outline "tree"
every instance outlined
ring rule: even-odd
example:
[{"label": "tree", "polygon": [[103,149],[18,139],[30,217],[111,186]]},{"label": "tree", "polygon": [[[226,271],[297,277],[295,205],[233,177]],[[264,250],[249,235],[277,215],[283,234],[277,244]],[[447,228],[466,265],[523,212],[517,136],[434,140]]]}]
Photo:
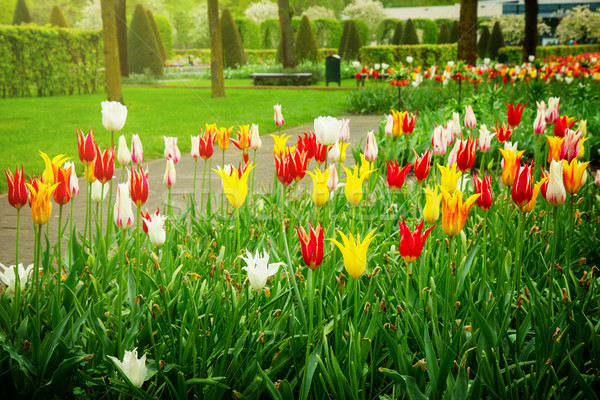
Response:
[{"label": "tree", "polygon": [[523,62],[528,60],[529,55],[536,55],[536,48],[539,40],[538,35],[537,28],[538,0],[525,0],[525,31],[522,52],[522,58]]},{"label": "tree", "polygon": [[391,44],[396,45],[400,45],[402,42],[402,37],[404,29],[404,25],[402,21],[398,21],[395,28],[393,35]]},{"label": "tree", "polygon": [[320,57],[316,40],[312,30],[308,16],[304,15],[301,21],[296,38],[295,47],[295,53],[297,61],[301,62],[306,60],[315,62],[319,61]]},{"label": "tree", "polygon": [[477,56],[477,0],[461,0],[460,7],[460,13],[458,43],[458,59],[462,60],[471,65],[475,65]]},{"label": "tree", "polygon": [[49,23],[50,25],[59,27],[68,28],[68,25],[60,7],[55,5],[52,9],[51,14],[49,19]]},{"label": "tree", "polygon": [[370,28],[374,32],[379,22],[385,18],[385,14],[383,12],[383,5],[377,0],[354,0],[343,9],[342,14],[352,19],[359,19],[365,21]]},{"label": "tree", "polygon": [[23,23],[28,23],[32,22],[30,14],[27,6],[24,0],[17,0],[17,1],[13,17],[13,25],[19,25]]},{"label": "tree", "polygon": [[419,40],[414,23],[412,19],[408,19],[406,23],[402,37],[402,41],[401,42],[402,44],[411,45],[419,44]]},{"label": "tree", "polygon": [[343,59],[348,60],[354,60],[358,59],[359,55],[359,51],[363,44],[355,22],[354,20],[350,20],[349,23],[348,33],[346,45],[343,52]]},{"label": "tree", "polygon": [[244,12],[245,16],[254,20],[260,25],[264,20],[271,18],[278,18],[278,5],[268,0],[260,0],[262,1],[252,3]]},{"label": "tree", "polygon": [[282,57],[282,63],[284,68],[292,68],[296,66],[294,55],[294,45],[291,20],[291,12],[289,4],[289,0],[278,0],[278,4],[281,38],[280,46]]},{"label": "tree", "polygon": [[494,24],[489,43],[487,52],[490,58],[497,59],[498,55],[498,51],[500,48],[505,46],[505,42],[503,36],[502,31],[500,27],[500,24],[497,20],[495,24]]},{"label": "tree", "polygon": [[563,17],[556,28],[556,35],[563,44],[571,40],[581,43],[600,38],[600,13],[591,11],[588,6],[577,6],[558,15]]},{"label": "tree", "polygon": [[449,43],[450,39],[450,30],[447,23],[446,22],[442,22],[440,29],[438,33],[437,42],[437,44],[445,44]]},{"label": "tree", "polygon": [[152,29],[152,32],[154,36],[160,56],[163,63],[167,60],[167,54],[163,39],[153,14],[150,9],[146,9],[148,20]]},{"label": "tree", "polygon": [[224,8],[221,15],[221,28],[222,46],[224,66],[228,68],[233,68],[233,69],[246,64],[245,56],[243,48],[242,41],[239,31],[231,13],[228,8]]},{"label": "tree", "polygon": [[207,0],[208,14],[208,22],[210,34],[211,52],[211,87],[212,97],[225,97],[223,67],[222,43],[221,28],[219,18],[218,0]]},{"label": "tree", "polygon": [[449,43],[457,43],[458,41],[458,36],[459,32],[458,28],[459,26],[458,21],[454,20],[450,31],[450,36]]},{"label": "tree", "polygon": [[126,0],[115,0],[116,24],[116,28],[118,44],[121,75],[123,77],[128,77],[129,75],[128,53],[126,11]]},{"label": "tree", "polygon": [[488,27],[484,26],[480,35],[480,36],[477,47],[478,57],[483,58],[487,57],[487,54],[488,46],[490,39],[490,32]]},{"label": "tree", "polygon": [[101,1],[101,12],[103,29],[104,49],[105,77],[105,85],[108,101],[118,101],[123,104],[121,81],[120,64],[118,47],[116,29],[116,20],[114,2],[110,1]]},{"label": "tree", "polygon": [[130,33],[128,40],[129,69],[131,73],[143,74],[145,69],[149,69],[154,75],[159,76],[163,74],[163,62],[161,58],[159,49],[149,21],[147,12],[141,4],[137,4],[131,19],[130,28]]}]

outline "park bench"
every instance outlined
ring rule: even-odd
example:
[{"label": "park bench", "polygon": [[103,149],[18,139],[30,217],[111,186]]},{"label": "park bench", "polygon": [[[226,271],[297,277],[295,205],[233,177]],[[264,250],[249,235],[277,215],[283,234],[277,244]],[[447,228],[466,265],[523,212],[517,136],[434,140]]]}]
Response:
[{"label": "park bench", "polygon": [[311,73],[254,73],[249,75],[250,78],[253,78],[254,86],[261,85],[270,80],[290,79],[295,80],[295,85],[305,85],[309,84],[313,74]]}]

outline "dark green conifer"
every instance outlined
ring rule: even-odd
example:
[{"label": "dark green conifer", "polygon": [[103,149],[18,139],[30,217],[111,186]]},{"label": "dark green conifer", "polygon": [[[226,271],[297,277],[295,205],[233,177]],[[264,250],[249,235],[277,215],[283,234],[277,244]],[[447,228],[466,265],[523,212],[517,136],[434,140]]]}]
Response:
[{"label": "dark green conifer", "polygon": [[129,69],[131,73],[143,73],[147,67],[154,75],[160,76],[163,72],[163,62],[161,58],[160,51],[156,42],[155,35],[153,34],[151,25],[148,19],[148,14],[145,9],[141,4],[137,4],[131,19],[128,42],[128,59]]},{"label": "dark green conifer", "polygon": [[223,56],[224,66],[227,68],[233,68],[233,69],[246,64],[246,60],[241,37],[230,10],[228,8],[224,8],[221,15],[221,28],[222,36]]},{"label": "dark green conifer", "polygon": [[320,56],[319,55],[318,46],[313,32],[311,26],[310,21],[307,15],[304,15],[300,23],[297,34],[295,44],[295,55],[297,63],[306,60],[315,62],[319,61]]}]

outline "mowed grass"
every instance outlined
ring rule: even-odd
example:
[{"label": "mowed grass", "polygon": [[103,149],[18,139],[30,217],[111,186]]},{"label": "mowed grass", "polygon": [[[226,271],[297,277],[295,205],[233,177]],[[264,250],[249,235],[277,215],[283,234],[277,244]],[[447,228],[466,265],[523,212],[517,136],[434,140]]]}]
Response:
[{"label": "mowed grass", "polygon": [[[164,145],[163,136],[178,136],[182,153],[190,151],[190,135],[198,135],[207,122],[227,127],[245,124],[258,123],[262,135],[277,130],[273,120],[273,104],[281,104],[285,120],[285,128],[309,123],[319,115],[341,115],[346,111],[349,91],[298,89],[227,89],[225,98],[212,98],[209,89],[123,87],[124,102],[128,108],[128,117],[124,129],[116,135],[124,134],[130,144],[132,134],[137,133],[142,141],[146,159],[162,157]],[[110,143],[110,133],[105,130],[101,121],[101,102],[106,99],[104,93],[88,95],[36,98],[17,98],[0,100],[0,167],[14,169],[22,164],[27,175],[39,174],[45,166],[38,150],[46,152],[50,157],[63,153],[78,160],[76,128],[81,128],[86,132],[92,125],[97,142],[103,147]],[[7,182],[3,177],[0,181],[0,193],[6,193]],[[81,163],[77,162],[79,174],[82,169]]]}]

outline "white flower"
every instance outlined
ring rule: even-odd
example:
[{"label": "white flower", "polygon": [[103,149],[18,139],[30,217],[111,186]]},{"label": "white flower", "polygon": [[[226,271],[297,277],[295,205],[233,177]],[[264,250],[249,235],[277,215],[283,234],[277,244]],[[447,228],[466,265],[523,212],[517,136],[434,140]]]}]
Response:
[{"label": "white flower", "polygon": [[375,63],[374,66],[374,68],[376,71],[380,69],[381,68],[381,64],[377,63]]},{"label": "white flower", "polygon": [[535,60],[535,56],[533,55],[529,55],[528,57],[528,61],[531,62],[533,62]]},{"label": "white flower", "polygon": [[458,112],[453,112],[453,118],[452,133],[455,138],[457,138],[461,136],[462,132],[460,125],[460,117]]},{"label": "white flower", "polygon": [[191,150],[190,154],[193,159],[198,159],[200,158],[199,149],[199,142],[200,138],[198,134],[197,136],[191,136]]},{"label": "white flower", "polygon": [[13,293],[16,282],[16,276],[15,272],[17,271],[19,277],[20,287],[21,291],[23,291],[25,286],[29,279],[33,270],[33,264],[28,265],[25,269],[22,263],[19,263],[18,266],[14,265],[7,267],[0,262],[0,267],[2,267],[0,271],[0,280],[7,288],[7,293]]},{"label": "white flower", "polygon": [[127,115],[127,107],[115,101],[105,101],[101,103],[102,109],[102,123],[106,129],[113,132],[120,131],[123,127],[126,121]]},{"label": "white flower", "polygon": [[174,163],[173,159],[169,158],[166,161],[166,167],[163,182],[166,187],[171,188],[176,182],[176,172]]},{"label": "white flower", "polygon": [[352,61],[352,66],[355,68],[357,68],[361,66],[361,63],[358,61]]},{"label": "white flower", "polygon": [[134,219],[132,208],[132,203],[129,190],[129,182],[118,184],[116,200],[114,207],[114,221],[116,225],[120,228],[125,230],[129,228],[133,225]]},{"label": "white flower", "polygon": [[538,109],[536,118],[535,118],[533,126],[535,134],[539,135],[543,134],[546,128],[545,112],[542,110]]},{"label": "white flower", "polygon": [[117,160],[122,166],[126,166],[130,164],[131,162],[131,153],[128,148],[126,142],[125,136],[121,135],[118,140],[117,159]]},{"label": "white flower", "polygon": [[71,170],[70,183],[70,188],[71,198],[73,198],[78,195],[80,190],[78,182],[78,178],[76,174],[74,162],[65,162],[64,167],[67,171],[70,166]]},{"label": "white flower", "polygon": [[139,136],[137,134],[133,134],[132,136],[131,153],[131,161],[135,164],[140,165],[142,164],[144,160],[143,147],[140,140]]},{"label": "white flower", "polygon": [[484,57],[484,61],[483,59],[485,65],[489,65],[491,61],[491,59],[486,57],[485,59]]},{"label": "white flower", "polygon": [[330,116],[322,117],[324,116],[320,116],[314,120],[314,128],[317,140],[320,144],[327,146],[331,145],[337,142],[342,125],[342,121]]},{"label": "white flower", "polygon": [[565,202],[566,198],[566,191],[564,186],[563,175],[563,165],[562,161],[558,161],[552,160],[551,162],[548,183],[546,191],[546,199],[548,203],[554,206],[560,206]]},{"label": "white flower", "polygon": [[339,134],[338,139],[340,142],[344,143],[348,142],[350,138],[350,134],[349,127],[350,119],[348,118],[343,118]]},{"label": "white flower", "polygon": [[411,64],[414,60],[415,59],[411,56],[407,56],[406,58],[406,62],[409,64]]},{"label": "white flower", "polygon": [[150,241],[153,246],[158,247],[162,246],[166,239],[166,233],[164,227],[164,223],[167,217],[163,215],[150,214],[150,220],[144,218],[144,220],[148,229],[148,236]]},{"label": "white flower", "polygon": [[448,61],[447,64],[451,69],[454,65],[454,61]]},{"label": "white flower", "polygon": [[387,70],[389,66],[389,64],[383,63],[381,63],[381,67],[383,70]]},{"label": "white flower", "polygon": [[491,146],[491,140],[496,134],[497,133],[490,134],[489,130],[485,124],[482,124],[479,131],[479,136],[478,145],[479,151],[484,152],[484,153],[489,151]]},{"label": "white flower", "polygon": [[261,256],[257,250],[256,254],[254,256],[247,250],[247,257],[239,256],[245,261],[247,265],[241,269],[246,270],[249,283],[253,290],[260,291],[264,288],[269,277],[277,273],[280,265],[285,265],[281,262],[268,264],[269,256],[265,251]]},{"label": "white flower", "polygon": [[122,372],[131,382],[135,387],[139,388],[143,385],[147,373],[146,360],[146,353],[141,358],[137,359],[137,349],[134,348],[133,351],[125,351],[123,362],[119,361],[116,357],[108,356]]},{"label": "white flower", "polygon": [[393,114],[389,114],[391,115],[388,115],[384,130],[385,130],[385,135],[389,137],[392,137],[393,135],[393,122],[394,124]]},{"label": "white flower", "polygon": [[414,74],[413,80],[411,81],[411,85],[414,87],[416,87],[423,82],[423,78],[421,74]]},{"label": "white flower", "polygon": [[332,164],[329,168],[329,177],[327,182],[327,186],[330,192],[334,192],[339,187],[343,186],[343,184],[339,183],[339,176],[337,171],[336,164]]},{"label": "white flower", "polygon": [[469,106],[465,106],[465,112],[464,123],[467,129],[472,129],[476,127],[476,118],[471,105],[467,105]]},{"label": "white flower", "polygon": [[164,155],[165,159],[172,159],[175,165],[177,164],[181,157],[180,151],[177,145],[177,137],[168,137],[164,136],[164,142],[165,146]]},{"label": "white flower", "polygon": [[339,161],[341,155],[340,151],[339,142],[337,142],[329,149],[328,154],[328,159],[333,163]]},{"label": "white flower", "polygon": [[547,123],[554,123],[559,117],[559,112],[560,98],[558,97],[550,97],[548,100],[545,116],[545,119]]},{"label": "white flower", "polygon": [[284,125],[284,118],[282,114],[281,106],[280,104],[276,104],[275,106],[274,104],[274,120],[276,125],[279,126],[279,127]]},{"label": "white flower", "polygon": [[97,180],[92,183],[91,188],[92,188],[91,193],[91,201],[97,203],[99,203],[103,201],[106,197],[109,191],[107,187],[103,184]]},{"label": "white flower", "polygon": [[364,156],[366,161],[373,162],[376,160],[378,153],[378,147],[376,142],[375,135],[373,130],[370,130],[367,135],[365,151]]},{"label": "white flower", "polygon": [[565,83],[570,84],[572,83],[574,78],[569,76],[565,76],[564,79]]},{"label": "white flower", "polygon": [[259,129],[257,124],[252,124],[250,131],[250,147],[255,151],[260,149],[262,145],[262,144],[259,133]]}]

